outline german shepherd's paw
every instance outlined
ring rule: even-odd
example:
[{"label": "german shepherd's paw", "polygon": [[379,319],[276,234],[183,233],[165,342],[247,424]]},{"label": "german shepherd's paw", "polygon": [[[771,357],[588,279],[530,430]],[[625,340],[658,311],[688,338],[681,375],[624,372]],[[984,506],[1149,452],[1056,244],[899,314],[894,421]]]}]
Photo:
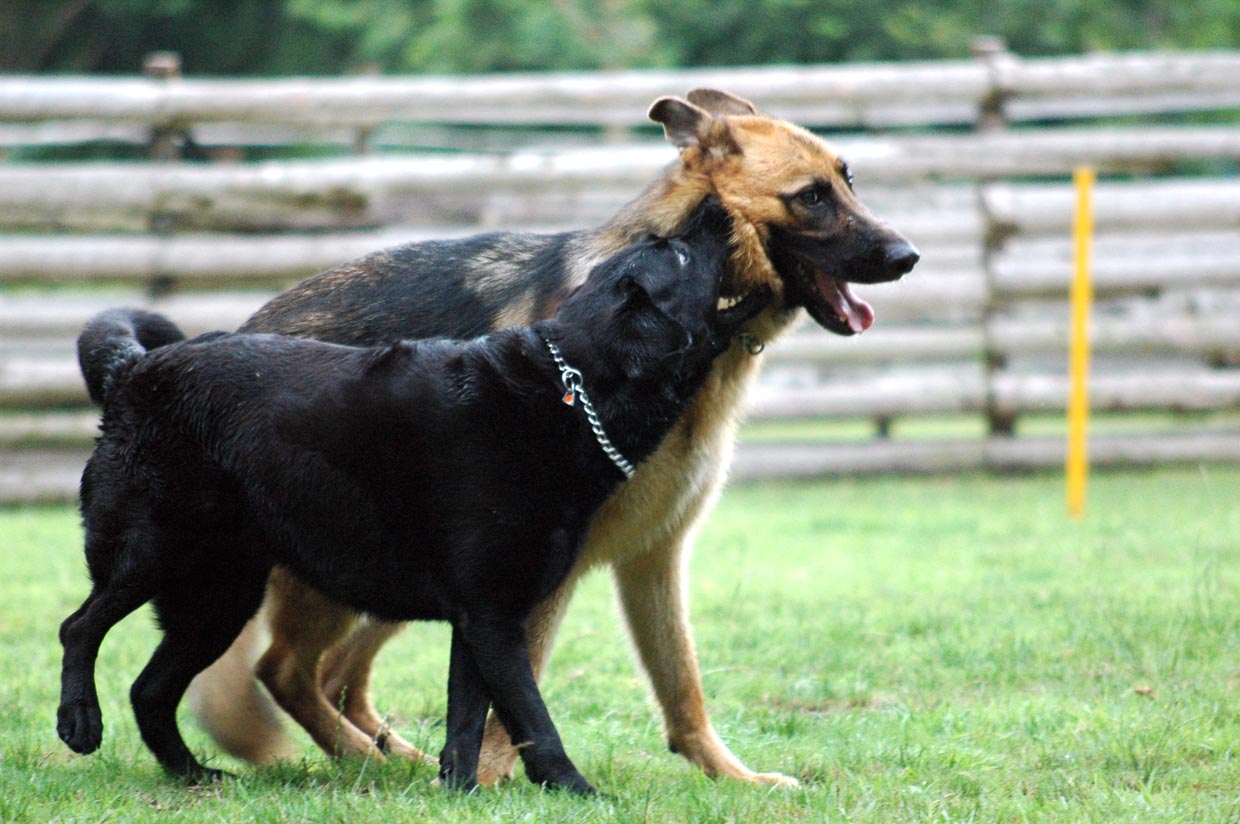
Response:
[{"label": "german shepherd's paw", "polygon": [[57,731],[59,736],[71,750],[80,754],[90,754],[99,748],[102,739],[103,727],[99,705],[69,704],[61,704],[58,709]]},{"label": "german shepherd's paw", "polygon": [[767,784],[791,788],[800,787],[800,782],[795,778],[784,774],[771,772],[772,773],[755,773],[751,776],[745,779],[751,783],[760,784]]}]

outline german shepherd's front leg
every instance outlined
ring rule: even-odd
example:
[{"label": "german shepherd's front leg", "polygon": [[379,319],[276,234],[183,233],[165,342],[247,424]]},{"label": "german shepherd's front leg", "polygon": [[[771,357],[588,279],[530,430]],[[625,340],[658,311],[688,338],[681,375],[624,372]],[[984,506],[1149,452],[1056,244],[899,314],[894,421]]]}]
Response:
[{"label": "german shepherd's front leg", "polygon": [[[384,758],[373,737],[353,724],[320,689],[319,661],[324,651],[343,642],[356,620],[354,612],[333,603],[294,579],[290,574],[278,571],[272,575],[268,592],[271,644],[255,665],[255,673],[279,706],[307,731],[318,746],[326,752],[338,756]],[[308,619],[305,609],[294,609],[307,604],[315,606]]]},{"label": "german shepherd's front leg", "polygon": [[776,773],[756,773],[745,766],[724,744],[711,725],[705,707],[699,669],[688,619],[682,559],[685,538],[681,535],[666,549],[657,549],[627,563],[615,565],[614,570],[617,587],[633,639],[663,711],[670,749],[696,764],[709,775],[726,777],[757,783],[797,785],[795,778]]},{"label": "german shepherd's front leg", "polygon": [[346,638],[325,652],[320,661],[320,678],[322,693],[333,706],[342,708],[344,717],[378,744],[386,754],[400,758],[434,764],[436,759],[416,748],[388,726],[387,722],[380,716],[371,701],[370,678],[373,661],[384,644],[404,628],[404,624],[364,620],[357,620]]},{"label": "german shepherd's front leg", "polygon": [[331,601],[280,567],[269,578],[267,619],[271,632],[271,644],[256,666],[256,674],[282,709],[289,713],[324,751],[332,755],[381,758],[384,754],[432,763],[436,760],[418,750],[385,725],[371,704],[369,685],[371,664],[382,645],[404,626],[363,620],[352,611]]}]

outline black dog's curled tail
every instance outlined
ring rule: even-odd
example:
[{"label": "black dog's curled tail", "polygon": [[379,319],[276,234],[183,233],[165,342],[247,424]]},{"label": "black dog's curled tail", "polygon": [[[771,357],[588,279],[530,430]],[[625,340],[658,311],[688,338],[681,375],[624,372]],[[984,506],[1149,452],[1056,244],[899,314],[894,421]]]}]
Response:
[{"label": "black dog's curled tail", "polygon": [[91,400],[102,407],[119,370],[142,356],[150,350],[185,339],[184,333],[174,324],[162,315],[137,308],[109,309],[96,315],[87,323],[77,341],[78,361]]}]

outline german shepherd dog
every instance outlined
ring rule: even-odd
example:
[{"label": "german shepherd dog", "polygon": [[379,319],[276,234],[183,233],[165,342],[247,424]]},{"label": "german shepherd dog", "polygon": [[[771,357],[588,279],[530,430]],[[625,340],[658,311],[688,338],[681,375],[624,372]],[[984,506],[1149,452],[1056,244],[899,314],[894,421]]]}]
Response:
[{"label": "german shepherd dog", "polygon": [[[456,241],[417,243],[382,251],[320,274],[277,296],[241,327],[246,331],[269,331],[353,344],[432,336],[467,337],[548,317],[598,261],[644,235],[676,233],[705,196],[717,196],[734,220],[733,247],[723,285],[723,297],[734,300],[765,286],[775,296],[764,311],[746,324],[737,344],[715,361],[709,377],[661,446],[595,515],[581,558],[562,585],[536,608],[526,629],[533,670],[539,676],[578,577],[593,566],[610,564],[629,629],[663,712],[669,747],[711,775],[774,783],[796,783],[788,776],[750,771],[722,742],[708,719],[687,612],[685,566],[695,525],[713,505],[730,461],[738,412],[761,359],[754,354],[798,319],[802,307],[820,325],[841,336],[861,333],[875,321],[871,307],[852,293],[851,284],[894,281],[911,271],[920,255],[905,238],[873,216],[856,197],[847,166],[827,143],[798,126],[761,114],[748,102],[716,90],[695,90],[686,99],[660,98],[648,110],[680,157],[634,201],[600,228],[549,235],[496,233]],[[255,671],[273,697],[330,754],[362,754],[379,748],[401,757],[424,757],[384,723],[371,704],[368,681],[374,656],[399,626],[364,619],[277,567],[270,580],[261,622],[252,622],[226,654],[195,683],[194,707],[205,728],[226,750],[257,763],[287,753],[278,715],[253,679]],[[517,756],[510,739],[494,715],[488,722],[479,777],[483,784],[511,775]],[[259,659],[265,623],[272,643]]]},{"label": "german shepherd dog", "polygon": [[717,306],[731,225],[725,212],[713,202],[676,239],[643,241],[600,264],[549,320],[467,341],[433,339],[365,349],[272,335],[215,333],[147,352],[140,339],[168,333],[166,320],[133,309],[104,312],[89,323],[78,342],[84,367],[104,408],[102,435],[83,473],[81,502],[92,588],[87,600],[60,627],[64,652],[58,734],[74,751],[97,749],[103,732],[92,667],[105,634],[119,619],[151,600],[165,636],[130,693],[142,738],[168,771],[194,779],[219,777],[195,760],[177,730],[175,711],[191,679],[224,651],[259,608],[270,569],[277,563],[342,604],[387,621],[446,620],[452,623],[446,743],[439,759],[441,779],[450,787],[473,788],[488,707],[492,705],[519,742],[527,775],[533,782],[586,795],[595,791],[569,760],[538,692],[525,647],[524,624],[532,609],[559,586],[576,561],[592,515],[674,425],[741,324],[756,315],[769,295],[753,294],[731,309]]}]

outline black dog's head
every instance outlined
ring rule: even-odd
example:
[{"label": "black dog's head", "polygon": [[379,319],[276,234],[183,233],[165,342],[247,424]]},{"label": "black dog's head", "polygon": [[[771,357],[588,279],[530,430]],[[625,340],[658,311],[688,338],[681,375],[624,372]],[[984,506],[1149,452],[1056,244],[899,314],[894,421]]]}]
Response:
[{"label": "black dog's head", "polygon": [[757,289],[742,300],[720,305],[720,287],[730,250],[731,220],[716,198],[704,199],[683,230],[671,237],[647,239],[630,246],[597,266],[583,285],[561,305],[556,318],[567,328],[588,329],[592,338],[613,348],[627,377],[636,378],[658,364],[684,358],[708,360],[725,350],[742,325],[761,311],[772,297],[769,289]]}]

